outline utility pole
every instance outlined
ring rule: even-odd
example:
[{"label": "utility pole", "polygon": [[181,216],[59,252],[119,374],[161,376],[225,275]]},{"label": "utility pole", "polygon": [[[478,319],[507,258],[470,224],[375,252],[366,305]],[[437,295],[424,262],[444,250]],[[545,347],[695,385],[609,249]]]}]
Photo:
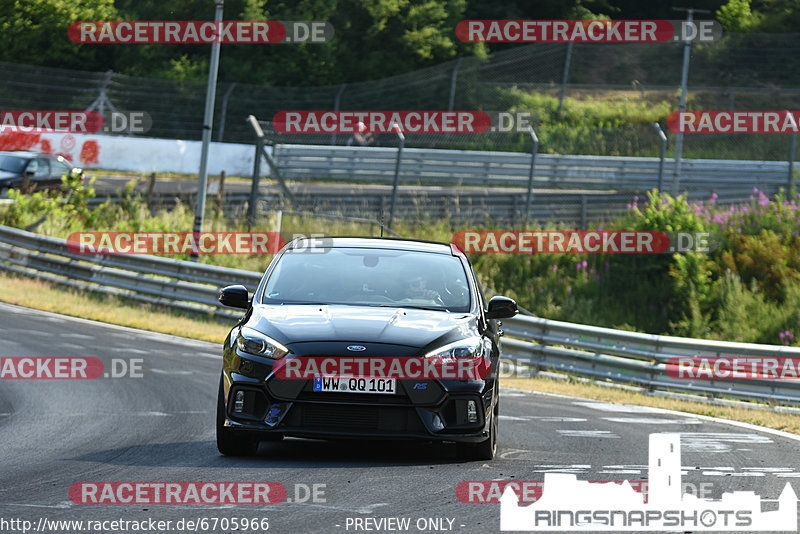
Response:
[{"label": "utility pole", "polygon": [[[207,90],[203,123],[201,156],[198,180],[196,211],[193,230],[195,234],[202,231],[206,198],[207,176],[207,167],[209,148],[212,133],[215,98],[220,50],[220,31],[223,14],[224,0],[215,0],[216,6],[215,18],[216,38],[212,44]],[[198,255],[193,252],[190,259],[196,263],[199,259]]]},{"label": "utility pole", "polygon": [[[684,48],[679,112],[684,112],[686,108],[686,99],[690,56],[691,46],[691,42],[697,32],[695,31],[690,38],[683,31],[684,43]],[[672,195],[677,197],[679,188],[683,139],[683,133],[676,133],[675,148],[675,162],[672,189]],[[693,28],[693,16],[695,12],[710,13],[710,10],[705,10],[689,8],[678,8],[673,7],[673,11],[687,11],[687,17],[685,29]]]}]

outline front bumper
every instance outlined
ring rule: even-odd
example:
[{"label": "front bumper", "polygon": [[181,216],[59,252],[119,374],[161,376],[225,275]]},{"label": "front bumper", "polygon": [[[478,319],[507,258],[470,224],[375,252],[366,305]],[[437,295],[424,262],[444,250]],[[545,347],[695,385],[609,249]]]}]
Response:
[{"label": "front bumper", "polygon": [[[229,372],[225,388],[226,416],[225,426],[251,434],[281,434],[289,436],[319,438],[421,439],[439,441],[479,442],[487,439],[491,413],[495,401],[496,381],[484,380],[436,381],[397,380],[398,393],[394,395],[326,393],[313,392],[313,381],[299,380],[281,380],[271,376],[265,380]],[[475,401],[477,408],[477,420],[471,421],[467,413],[468,401]],[[237,411],[234,401],[237,391],[243,391],[243,401]]]}]

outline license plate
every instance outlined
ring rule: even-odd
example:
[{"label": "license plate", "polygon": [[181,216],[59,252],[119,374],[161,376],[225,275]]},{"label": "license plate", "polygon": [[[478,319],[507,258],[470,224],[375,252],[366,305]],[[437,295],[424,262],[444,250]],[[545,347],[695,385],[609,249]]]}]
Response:
[{"label": "license plate", "polygon": [[354,377],[339,377],[315,375],[314,382],[314,391],[323,392],[357,393],[374,394],[387,394],[392,395],[396,393],[396,378]]}]

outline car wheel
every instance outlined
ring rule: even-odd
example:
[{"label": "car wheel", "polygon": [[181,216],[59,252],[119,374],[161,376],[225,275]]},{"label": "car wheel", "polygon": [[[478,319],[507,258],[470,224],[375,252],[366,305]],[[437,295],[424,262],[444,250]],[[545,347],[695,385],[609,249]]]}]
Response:
[{"label": "car wheel", "polygon": [[457,443],[457,453],[458,457],[466,460],[492,460],[496,454],[499,425],[499,403],[496,403],[492,416],[492,420],[489,427],[489,437],[483,441],[478,443]]},{"label": "car wheel", "polygon": [[259,441],[254,439],[243,432],[238,432],[228,427],[224,426],[226,415],[226,411],[223,385],[221,376],[219,387],[217,409],[216,428],[217,448],[220,453],[227,456],[249,456],[255,454],[259,445]]}]

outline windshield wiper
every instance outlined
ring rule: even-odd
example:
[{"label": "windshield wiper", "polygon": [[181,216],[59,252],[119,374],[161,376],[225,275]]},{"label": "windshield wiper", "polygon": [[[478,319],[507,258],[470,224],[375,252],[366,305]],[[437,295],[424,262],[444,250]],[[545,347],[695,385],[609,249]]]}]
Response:
[{"label": "windshield wiper", "polygon": [[413,309],[425,310],[432,311],[442,311],[451,312],[448,308],[439,307],[414,305],[396,304],[379,304],[378,307],[408,308]]}]

